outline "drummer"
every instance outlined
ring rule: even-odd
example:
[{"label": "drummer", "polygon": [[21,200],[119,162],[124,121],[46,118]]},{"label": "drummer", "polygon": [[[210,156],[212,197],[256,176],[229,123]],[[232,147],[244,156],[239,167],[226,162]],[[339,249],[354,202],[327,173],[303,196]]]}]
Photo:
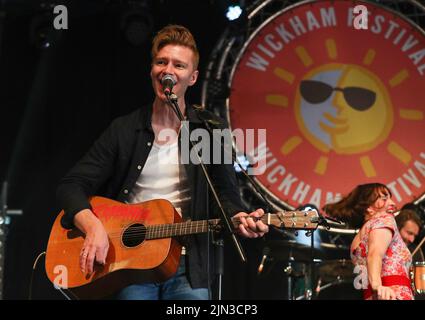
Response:
[{"label": "drummer", "polygon": [[[408,247],[412,253],[416,247],[414,243],[421,230],[422,222],[420,218],[414,208],[410,205],[404,205],[400,212],[396,217],[396,222],[401,236],[403,240]],[[413,261],[425,261],[423,253],[420,247],[413,257]]]}]

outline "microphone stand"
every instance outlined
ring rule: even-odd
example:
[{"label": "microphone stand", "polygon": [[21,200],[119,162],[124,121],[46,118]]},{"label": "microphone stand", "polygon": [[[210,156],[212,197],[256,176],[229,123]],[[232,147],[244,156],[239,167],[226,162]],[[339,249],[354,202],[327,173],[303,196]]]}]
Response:
[{"label": "microphone stand", "polygon": [[311,248],[310,256],[311,260],[310,265],[310,289],[306,291],[307,300],[309,298],[311,299],[313,296],[313,290],[315,283],[315,268],[314,249],[314,229],[311,233]]},{"label": "microphone stand", "polygon": [[10,222],[10,215],[22,215],[23,211],[19,209],[11,210],[13,209],[8,209],[8,203],[7,205],[8,195],[8,181],[3,181],[0,196],[0,300],[4,299],[3,298],[3,290],[4,270],[5,252],[7,232],[7,227]]},{"label": "microphone stand", "polygon": [[[259,188],[257,185],[250,176],[239,161],[233,152],[231,153],[232,161],[235,163],[237,163],[241,171],[241,172],[244,176],[251,184],[255,190],[257,194],[261,197],[264,202],[266,209],[267,212],[271,212],[273,207],[268,200],[265,195]],[[213,130],[210,125],[210,123],[217,124],[219,124],[214,121],[215,120],[202,118],[203,121],[205,125],[208,130],[212,135],[213,139],[215,139],[214,135],[213,134]],[[224,152],[228,154],[227,148],[223,148]],[[222,141],[220,141],[220,144],[223,145]]]},{"label": "microphone stand", "polygon": [[[188,138],[193,148],[197,151],[195,152],[202,169],[204,175],[212,193],[217,204],[220,210],[222,224],[223,224],[226,231],[230,234],[237,251],[243,263],[247,261],[245,253],[241,245],[234,232],[231,224],[229,218],[225,212],[214,186],[213,185],[211,179],[201,158],[200,158],[196,144]],[[177,97],[173,92],[166,91],[165,93],[169,104],[173,107],[174,111],[181,122],[183,126],[190,136],[190,132],[189,128],[185,122],[179,106],[177,101]]]},{"label": "microphone stand", "polygon": [[217,298],[218,300],[222,300],[222,281],[224,273],[224,243],[223,239],[216,239],[218,240],[214,240],[215,248],[215,272],[217,279],[218,284],[217,285]]}]

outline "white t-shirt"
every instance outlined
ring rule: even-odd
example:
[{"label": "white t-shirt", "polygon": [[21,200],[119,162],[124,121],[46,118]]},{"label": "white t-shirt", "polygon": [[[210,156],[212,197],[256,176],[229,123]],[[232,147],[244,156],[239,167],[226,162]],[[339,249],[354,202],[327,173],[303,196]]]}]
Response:
[{"label": "white t-shirt", "polygon": [[187,179],[186,173],[182,164],[179,163],[179,158],[178,141],[174,142],[176,143],[161,145],[154,143],[142,171],[129,195],[128,203],[137,203],[155,199],[165,199],[170,201],[179,213],[181,215],[189,209],[190,199],[190,190]]}]

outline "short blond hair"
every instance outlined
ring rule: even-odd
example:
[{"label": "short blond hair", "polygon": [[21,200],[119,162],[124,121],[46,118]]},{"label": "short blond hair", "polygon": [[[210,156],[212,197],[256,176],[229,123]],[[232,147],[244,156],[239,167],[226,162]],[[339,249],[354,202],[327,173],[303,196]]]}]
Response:
[{"label": "short blond hair", "polygon": [[192,34],[186,27],[179,25],[168,25],[159,31],[154,38],[152,42],[152,46],[151,55],[153,60],[159,51],[165,46],[171,44],[176,45],[180,45],[191,49],[194,55],[194,69],[196,70],[198,66],[199,62],[199,52],[194,38]]}]

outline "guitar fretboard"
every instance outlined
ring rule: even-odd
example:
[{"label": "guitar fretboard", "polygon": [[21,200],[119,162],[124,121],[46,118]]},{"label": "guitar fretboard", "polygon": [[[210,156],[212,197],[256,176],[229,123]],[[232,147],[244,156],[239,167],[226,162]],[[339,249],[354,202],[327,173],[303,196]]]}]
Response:
[{"label": "guitar fretboard", "polygon": [[[190,221],[170,224],[152,225],[146,227],[146,239],[156,239],[195,234],[208,232],[209,230],[218,226],[220,222],[220,219],[210,219],[212,220]],[[318,220],[317,217],[309,217],[307,212],[293,211],[283,212],[272,214],[269,213],[264,215],[260,218],[253,218],[256,220],[260,220],[269,225],[273,225],[279,228],[283,226],[293,229],[316,229]],[[231,218],[231,222],[235,229],[240,223],[240,218]]]},{"label": "guitar fretboard", "polygon": [[219,219],[211,219],[213,220],[192,221],[177,223],[170,224],[152,225],[147,227],[146,236],[146,240],[152,239],[169,238],[167,237],[181,236],[193,234],[204,233],[218,225],[220,221]]}]

